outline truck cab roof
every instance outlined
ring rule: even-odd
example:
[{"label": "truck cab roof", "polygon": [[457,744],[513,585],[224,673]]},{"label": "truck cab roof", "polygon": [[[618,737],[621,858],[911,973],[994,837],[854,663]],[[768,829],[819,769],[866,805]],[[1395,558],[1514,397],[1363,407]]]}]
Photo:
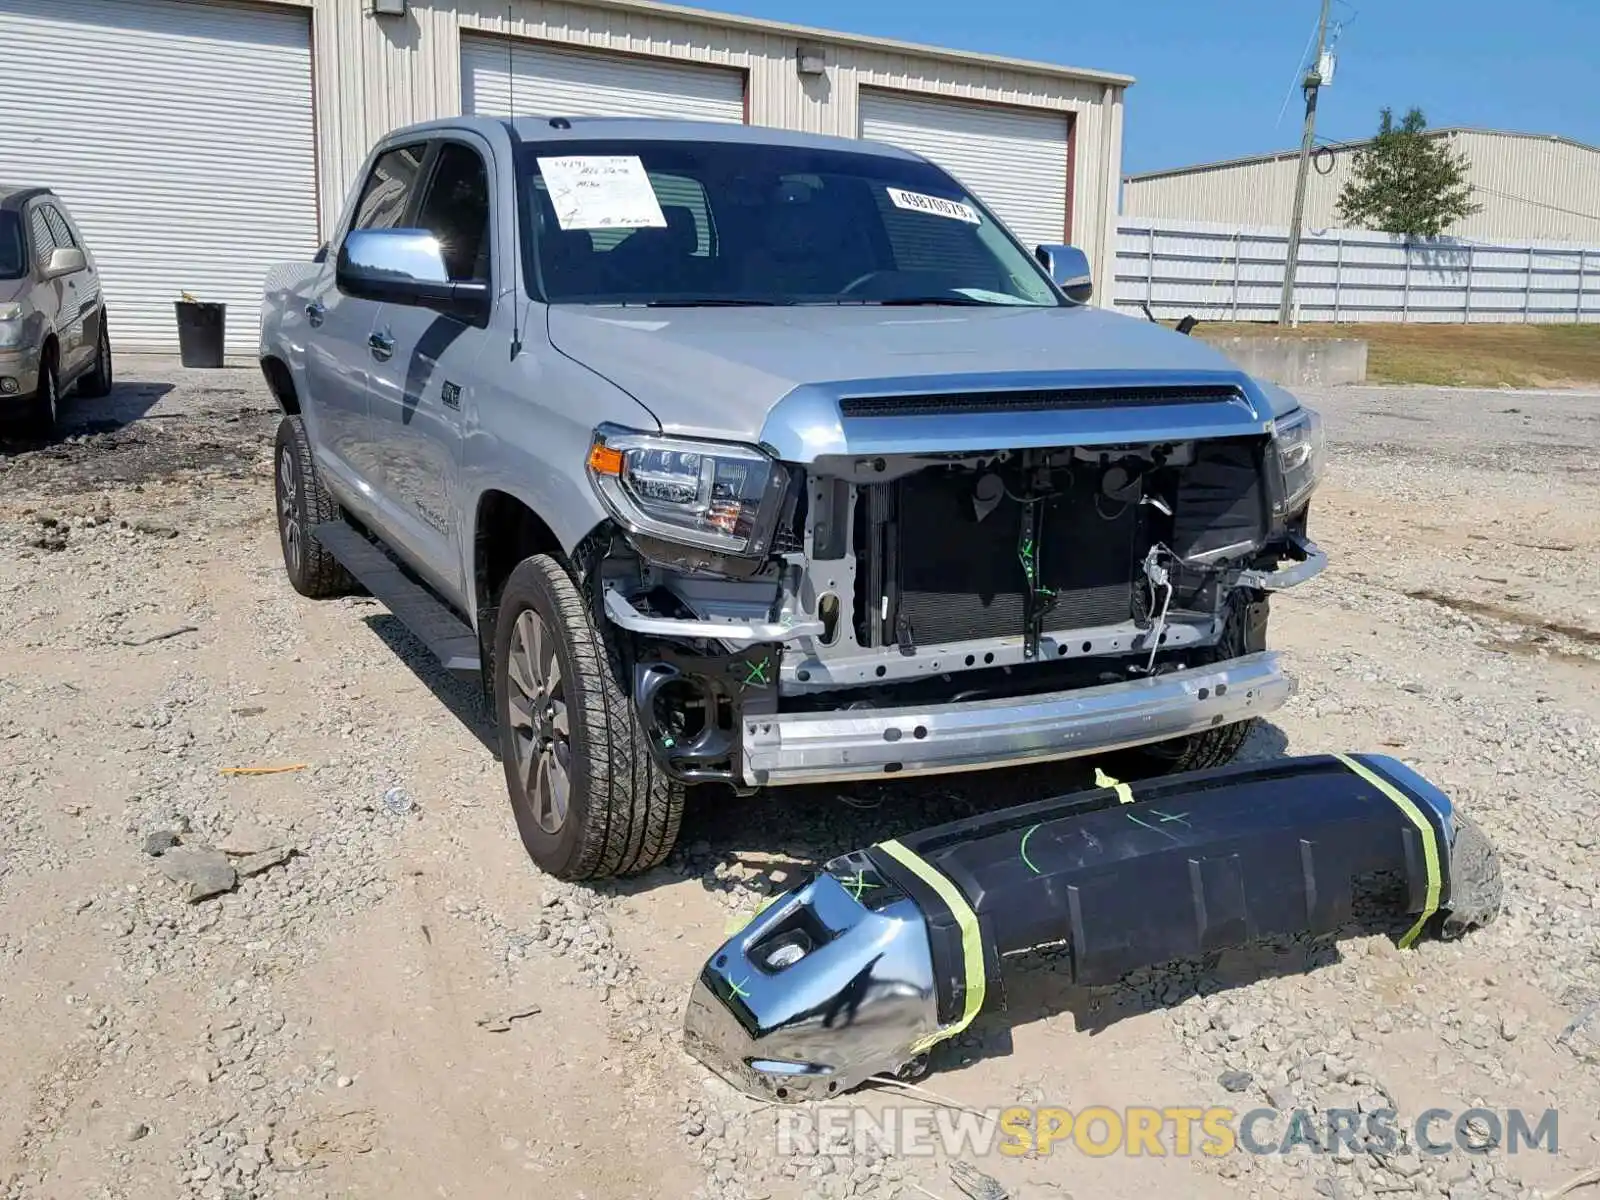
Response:
[{"label": "truck cab roof", "polygon": [[422,123],[396,130],[383,140],[387,143],[454,130],[474,132],[489,138],[503,132],[524,143],[552,143],[606,140],[644,140],[712,142],[819,149],[874,154],[920,162],[920,155],[889,144],[860,139],[722,122],[634,117],[574,116],[551,114],[512,117],[463,116]]}]

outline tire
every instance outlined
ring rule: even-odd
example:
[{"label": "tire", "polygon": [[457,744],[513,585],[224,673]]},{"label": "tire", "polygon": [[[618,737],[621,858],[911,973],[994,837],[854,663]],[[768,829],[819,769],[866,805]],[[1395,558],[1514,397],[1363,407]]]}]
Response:
[{"label": "tire", "polygon": [[103,312],[99,324],[99,333],[96,359],[93,369],[81,378],[78,384],[78,394],[85,398],[100,398],[110,394],[114,381],[112,355],[106,319]]},{"label": "tire", "polygon": [[1470,931],[1490,924],[1500,912],[1503,895],[1503,886],[1496,849],[1478,825],[1458,809],[1454,814],[1455,840],[1449,856],[1450,882],[1449,909],[1441,924],[1441,935],[1447,939],[1457,938]]},{"label": "tire", "polygon": [[29,411],[28,423],[31,432],[40,438],[50,438],[56,433],[60,407],[59,380],[54,351],[47,349],[42,357],[37,390]]},{"label": "tire", "polygon": [[322,599],[347,594],[356,589],[352,578],[339,563],[309,532],[318,524],[340,519],[340,508],[319,481],[301,416],[284,416],[278,428],[275,443],[275,508],[286,573],[294,589],[307,598]]},{"label": "tire", "polygon": [[[1258,724],[1257,717],[1207,729],[1202,732],[1141,747],[1133,752],[1138,770],[1147,775],[1162,775],[1214,769],[1226,766],[1235,760]],[[1246,615],[1241,602],[1235,601],[1221,639],[1207,659],[1212,663],[1223,662],[1249,653]],[[1256,649],[1264,647],[1265,625],[1264,619],[1257,636]]]},{"label": "tire", "polygon": [[642,873],[664,862],[678,838],[684,802],[683,787],[664,773],[650,754],[627,688],[619,682],[620,666],[589,618],[589,610],[574,580],[555,558],[541,554],[522,561],[510,574],[496,605],[492,667],[495,710],[508,791],[521,838],[530,858],[545,873],[571,882]]},{"label": "tire", "polygon": [[1255,728],[1256,718],[1212,728],[1181,738],[1155,743],[1139,749],[1138,754],[1148,773],[1154,775],[1175,774],[1224,767],[1235,760]]}]

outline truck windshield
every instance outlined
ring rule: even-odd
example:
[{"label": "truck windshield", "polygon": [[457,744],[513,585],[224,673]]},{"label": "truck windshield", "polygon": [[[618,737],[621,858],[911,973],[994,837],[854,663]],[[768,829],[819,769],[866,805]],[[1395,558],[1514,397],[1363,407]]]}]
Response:
[{"label": "truck windshield", "polygon": [[530,277],[550,303],[710,306],[807,304],[1057,306],[1064,302],[1040,267],[982,204],[942,170],[919,161],[872,153],[784,146],[640,139],[573,142],[523,147],[519,180]]},{"label": "truck windshield", "polygon": [[17,213],[12,211],[0,211],[0,278],[19,278],[27,273],[27,263],[20,219]]}]

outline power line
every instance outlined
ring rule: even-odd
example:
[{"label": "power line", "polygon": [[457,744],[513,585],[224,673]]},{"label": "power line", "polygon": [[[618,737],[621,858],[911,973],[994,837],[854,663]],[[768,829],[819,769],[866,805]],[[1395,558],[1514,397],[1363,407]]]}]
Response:
[{"label": "power line", "polygon": [[1303,81],[1303,73],[1307,64],[1307,60],[1311,47],[1318,37],[1318,26],[1314,24],[1311,33],[1299,59],[1291,82],[1286,91],[1274,128],[1278,128],[1297,87]]}]

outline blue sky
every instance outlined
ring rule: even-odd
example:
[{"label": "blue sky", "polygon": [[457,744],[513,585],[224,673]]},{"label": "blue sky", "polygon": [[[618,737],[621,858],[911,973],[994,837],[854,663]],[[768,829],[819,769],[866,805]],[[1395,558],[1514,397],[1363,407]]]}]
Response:
[{"label": "blue sky", "polygon": [[[1133,74],[1125,143],[1125,171],[1136,172],[1298,146],[1302,105],[1297,91],[1286,109],[1283,102],[1316,20],[1317,0],[893,0],[685,0],[695,6],[811,25]],[[1421,106],[1432,125],[1473,125],[1563,135],[1600,146],[1600,0],[1333,0],[1334,18],[1342,24],[1336,84],[1322,94],[1318,133],[1334,139],[1367,136],[1376,126],[1379,108]]]}]

